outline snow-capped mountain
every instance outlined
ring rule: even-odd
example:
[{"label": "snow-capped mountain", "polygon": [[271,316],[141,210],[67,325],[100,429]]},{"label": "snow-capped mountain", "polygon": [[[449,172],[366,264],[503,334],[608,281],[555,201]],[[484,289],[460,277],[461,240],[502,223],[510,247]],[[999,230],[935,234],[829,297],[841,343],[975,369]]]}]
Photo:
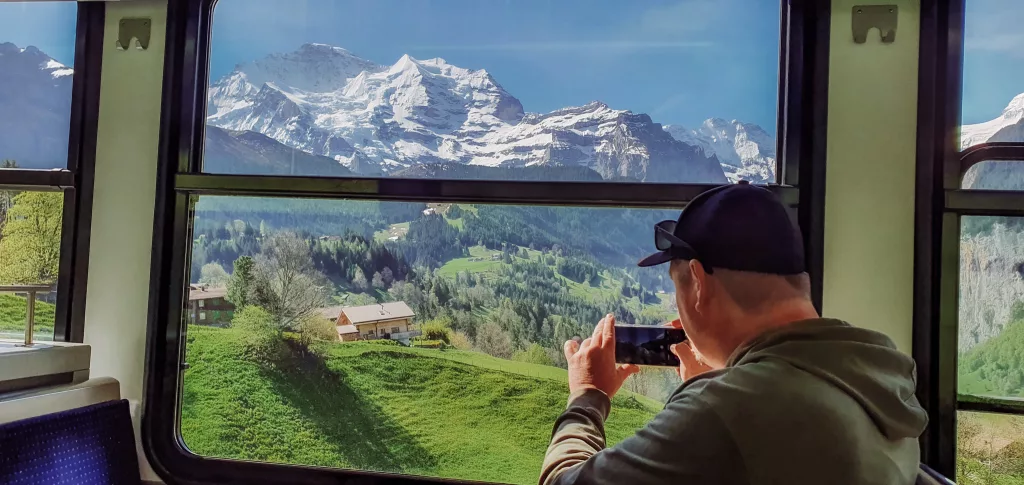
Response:
[{"label": "snow-capped mountain", "polygon": [[1024,99],[1024,94],[1020,94],[1011,100],[1009,104],[1003,111],[1000,116],[987,122],[971,125],[964,125],[961,129],[961,147],[965,148],[976,145],[989,142],[1012,141],[1024,141]]},{"label": "snow-capped mountain", "polygon": [[[19,48],[12,43],[0,44],[0,160],[14,160],[23,168],[50,168],[64,166],[67,158],[73,70],[54,60],[34,47]],[[284,145],[260,133],[234,131],[208,126],[206,132],[205,170],[216,173],[347,176],[353,173],[332,159],[307,153]],[[321,65],[326,80],[335,74],[331,66]]]},{"label": "snow-capped mountain", "polygon": [[334,176],[340,177],[353,175],[349,169],[326,157],[314,155],[286,146],[262,134],[249,131],[242,132],[207,126],[205,131],[206,141],[206,148],[203,159],[203,169],[208,172],[226,174]]},{"label": "snow-capped mountain", "polygon": [[[1024,142],[1024,93],[1014,97],[998,118],[987,122],[971,125],[961,126],[961,147],[965,148],[989,142]],[[982,163],[969,170],[963,181],[963,188],[998,190],[1024,190],[1024,161],[1016,162]]]},{"label": "snow-capped mountain", "polygon": [[291,54],[275,55],[241,66],[214,84],[210,90],[208,124],[232,130],[260,132],[288,146],[335,159],[358,174],[388,174],[419,165],[450,162],[491,167],[578,166],[593,169],[605,179],[626,178],[647,181],[672,182],[726,182],[725,175],[715,154],[673,138],[647,115],[613,109],[599,102],[543,114],[525,114],[521,102],[509,93],[486,71],[460,68],[441,59],[417,60],[406,55],[390,66],[380,66],[357,57],[342,48],[309,43]]},{"label": "snow-capped mountain", "polygon": [[21,48],[11,43],[0,43],[0,159],[15,160],[22,168],[52,168],[65,166],[67,160],[73,71],[33,46]]},{"label": "snow-capped mountain", "polygon": [[665,130],[678,140],[699,147],[708,155],[715,155],[720,161],[727,177],[730,181],[745,180],[755,183],[769,183],[775,181],[776,158],[776,139],[758,125],[734,120],[728,121],[718,118],[707,119],[698,129],[689,129],[676,125],[665,125]]}]

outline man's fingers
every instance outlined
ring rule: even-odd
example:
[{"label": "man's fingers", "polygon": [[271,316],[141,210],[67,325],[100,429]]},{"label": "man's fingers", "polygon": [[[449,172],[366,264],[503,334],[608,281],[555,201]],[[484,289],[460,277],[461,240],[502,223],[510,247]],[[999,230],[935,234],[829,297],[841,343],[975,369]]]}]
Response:
[{"label": "man's fingers", "polygon": [[575,340],[569,340],[565,342],[563,347],[564,353],[567,361],[571,359],[573,355],[574,355],[579,351],[580,347],[580,343]]},{"label": "man's fingers", "polygon": [[615,318],[613,314],[609,314],[605,317],[601,335],[600,345],[603,347],[611,345],[614,345],[615,339]]},{"label": "man's fingers", "polygon": [[607,316],[602,318],[595,327],[592,335],[590,339],[596,342],[600,342],[601,340],[604,326],[607,320]]},{"label": "man's fingers", "polygon": [[592,345],[593,341],[593,339],[592,338],[588,338],[583,340],[579,347],[580,350],[588,348]]},{"label": "man's fingers", "polygon": [[641,370],[637,365],[633,364],[624,364],[616,366],[616,371],[619,377],[620,381],[623,381],[631,375],[637,373]]},{"label": "man's fingers", "polygon": [[692,365],[699,365],[699,364],[688,342],[682,342],[684,343],[675,344],[670,347],[670,349],[680,360],[684,367]]}]

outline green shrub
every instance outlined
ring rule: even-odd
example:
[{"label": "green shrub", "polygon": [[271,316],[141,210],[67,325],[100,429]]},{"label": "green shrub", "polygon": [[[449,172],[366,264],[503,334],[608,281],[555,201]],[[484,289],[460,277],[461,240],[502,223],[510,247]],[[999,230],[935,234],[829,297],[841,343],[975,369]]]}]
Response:
[{"label": "green shrub", "polygon": [[435,320],[427,322],[421,325],[422,338],[426,340],[436,340],[441,341],[447,344],[451,343],[451,329],[443,325],[444,324]]},{"label": "green shrub", "polygon": [[384,346],[397,346],[401,345],[396,341],[387,339],[382,339],[378,340],[373,340],[365,341],[363,342],[375,345]]},{"label": "green shrub", "polygon": [[307,347],[316,342],[323,341],[338,341],[338,334],[335,324],[330,320],[319,315],[315,315],[303,319],[299,322],[296,329],[299,337],[299,342],[303,345]]},{"label": "green shrub", "polygon": [[450,336],[449,344],[453,347],[459,350],[473,350],[473,345],[471,341],[468,336],[461,332],[453,331]]},{"label": "green shrub", "polygon": [[543,347],[536,343],[531,343],[527,349],[518,351],[513,354],[512,360],[542,365],[554,366],[554,363],[548,354],[547,350]]},{"label": "green shrub", "polygon": [[265,364],[276,362],[287,350],[284,344],[282,333],[278,331],[274,318],[270,313],[260,307],[250,304],[241,311],[236,313],[232,321],[232,326],[243,332],[242,342],[245,356],[254,361]]}]

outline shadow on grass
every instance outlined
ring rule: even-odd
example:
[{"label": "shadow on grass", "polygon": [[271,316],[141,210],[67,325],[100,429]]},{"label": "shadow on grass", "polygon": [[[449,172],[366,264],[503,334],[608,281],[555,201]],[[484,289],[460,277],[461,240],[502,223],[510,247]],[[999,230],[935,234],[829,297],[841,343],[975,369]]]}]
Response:
[{"label": "shadow on grass", "polygon": [[273,367],[262,367],[264,376],[277,393],[314,425],[330,442],[335,444],[337,453],[354,467],[367,470],[412,473],[428,472],[437,467],[437,459],[421,446],[415,438],[394,421],[377,405],[361,397],[348,385],[344,374],[328,368],[320,357],[306,351],[300,344],[286,339],[287,351],[284,358]]}]

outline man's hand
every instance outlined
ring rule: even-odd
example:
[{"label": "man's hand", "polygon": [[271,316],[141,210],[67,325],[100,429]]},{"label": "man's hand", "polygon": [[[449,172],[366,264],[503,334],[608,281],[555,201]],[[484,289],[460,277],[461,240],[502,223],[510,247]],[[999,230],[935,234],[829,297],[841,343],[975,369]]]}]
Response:
[{"label": "man's hand", "polygon": [[[680,365],[678,372],[681,378],[685,381],[691,378],[714,369],[700,360],[691,346],[691,344],[688,340],[681,343],[672,345],[670,349],[680,360]],[[682,329],[681,321],[677,319],[667,325],[678,329]]]},{"label": "man's hand", "polygon": [[565,343],[564,350],[568,365],[568,376],[570,393],[574,394],[585,389],[596,389],[602,391],[610,400],[630,375],[639,372],[639,367],[633,364],[617,365],[615,361],[615,320],[613,315],[609,314],[597,324],[592,337],[586,339],[581,343],[571,340]]}]

